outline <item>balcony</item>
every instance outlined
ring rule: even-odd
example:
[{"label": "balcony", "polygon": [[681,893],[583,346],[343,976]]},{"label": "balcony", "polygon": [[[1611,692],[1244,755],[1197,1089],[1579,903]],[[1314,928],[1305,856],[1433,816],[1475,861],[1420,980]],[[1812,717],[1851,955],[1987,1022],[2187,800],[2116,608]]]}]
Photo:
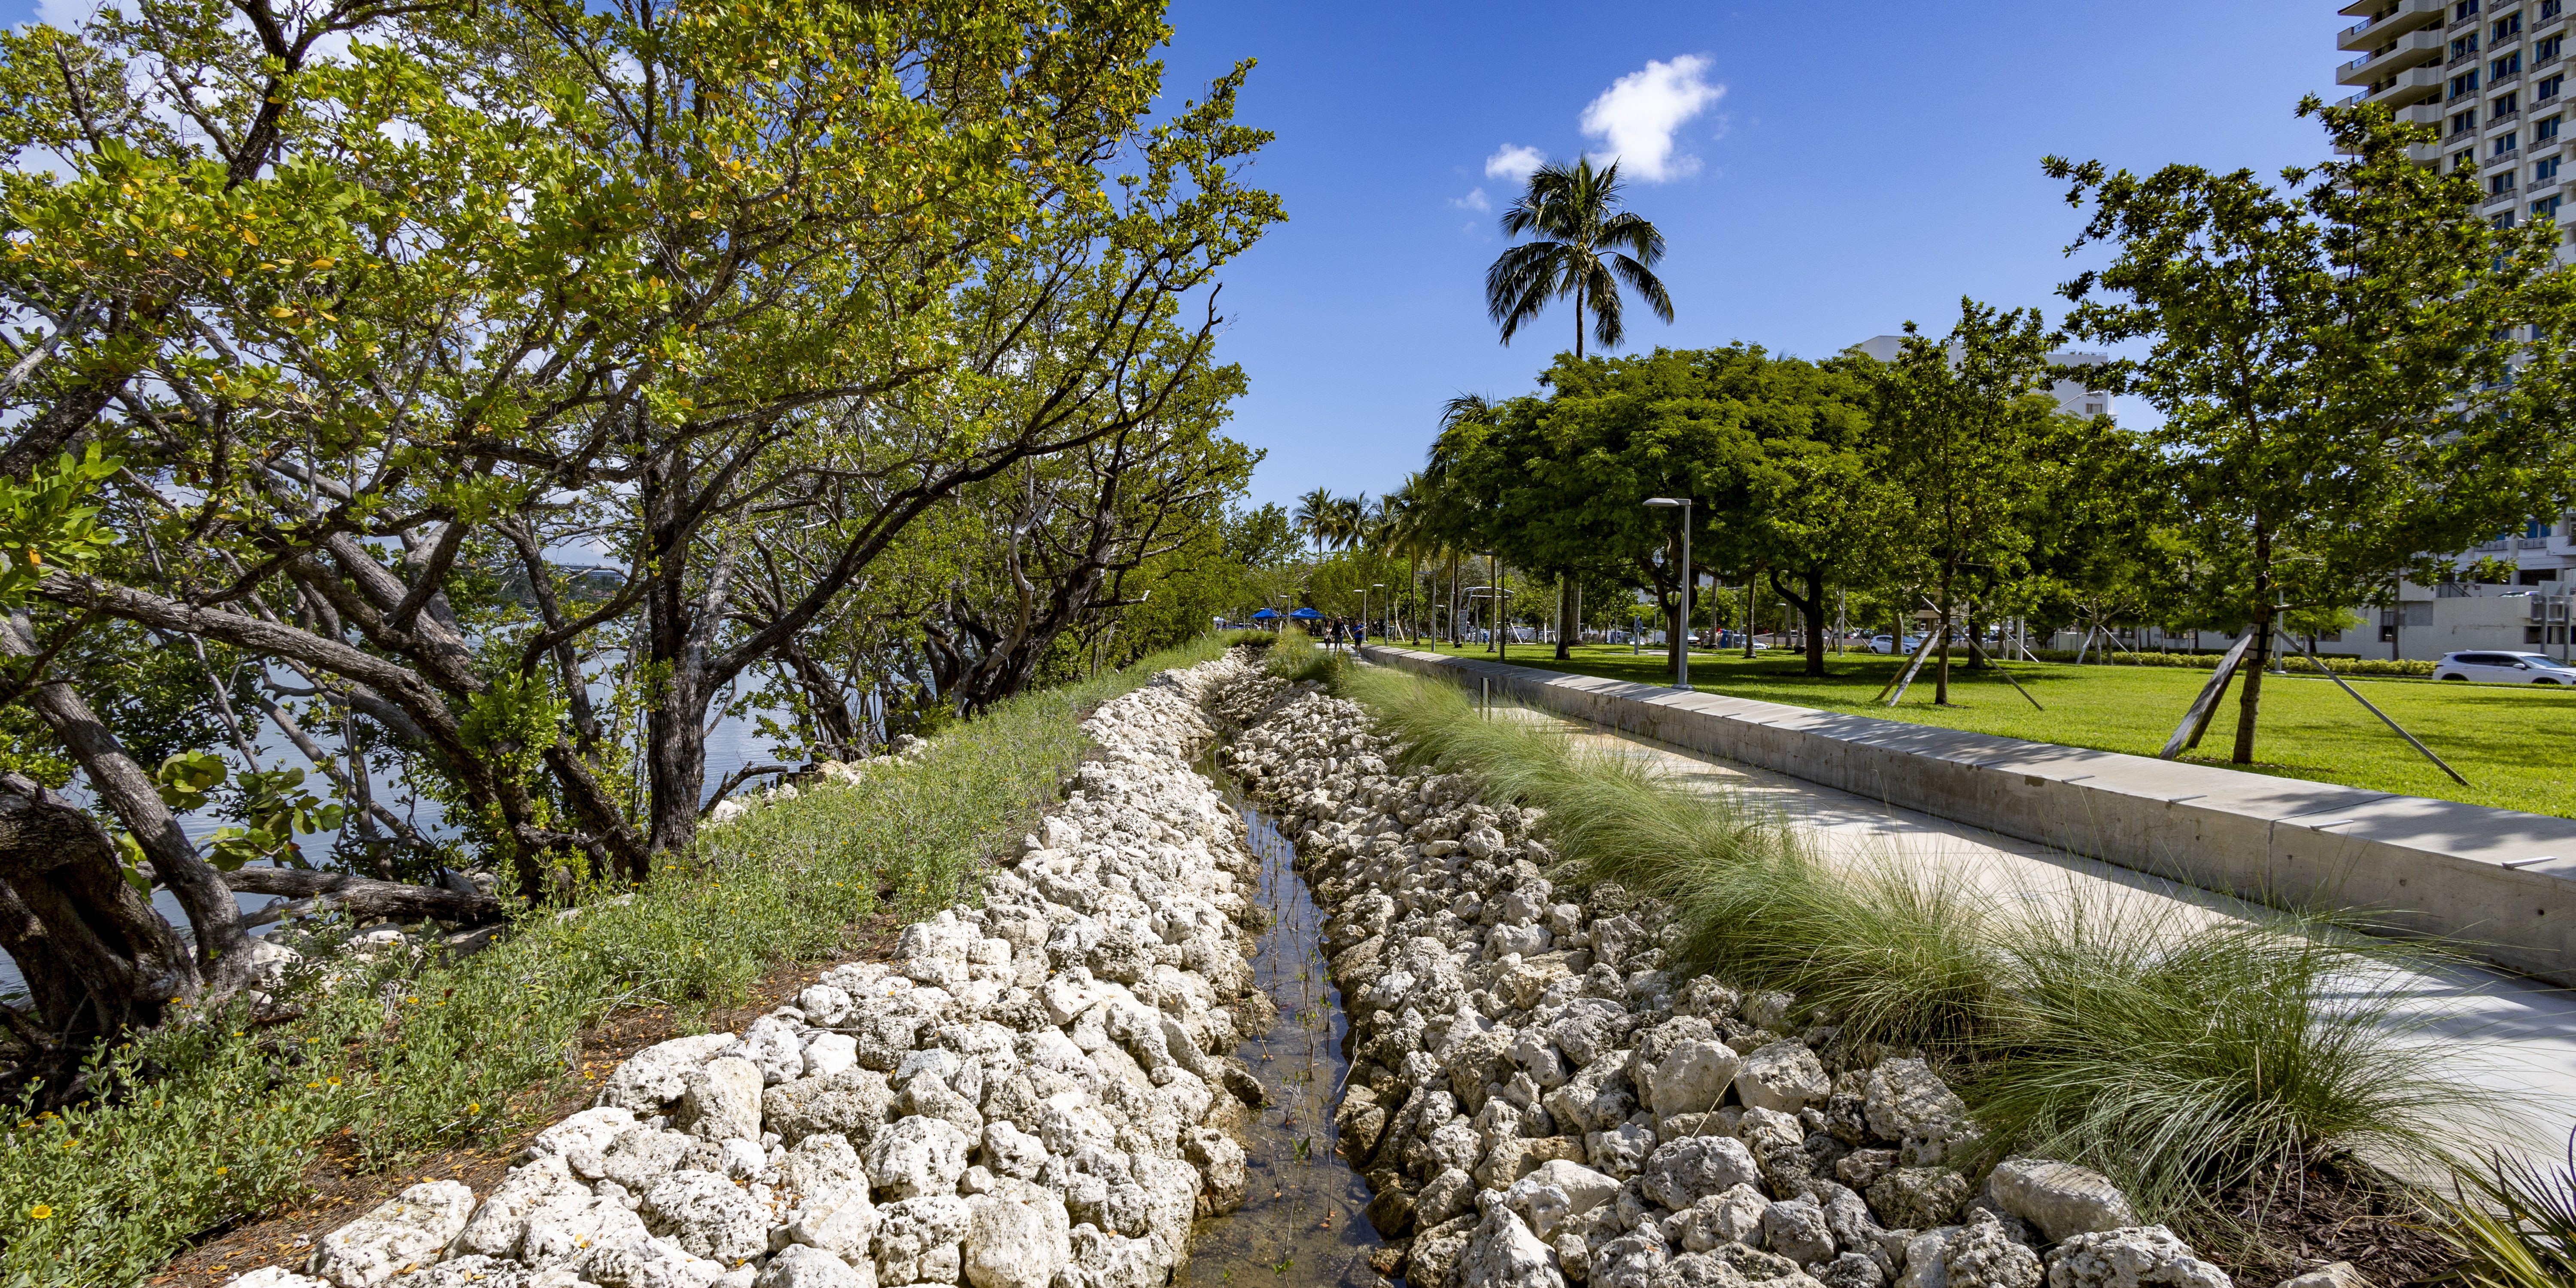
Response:
[{"label": "balcony", "polygon": [[2337,48],[2348,51],[2358,51],[2384,44],[2389,33],[2412,31],[2430,25],[2437,30],[2447,16],[2448,6],[2445,0],[2400,0],[2394,11],[2384,17],[2368,17],[2338,33],[2336,40]]},{"label": "balcony", "polygon": [[2348,97],[2338,105],[2347,106],[2363,102],[2388,102],[2396,100],[2412,105],[2419,95],[2429,91],[2437,94],[2444,88],[2446,79],[2441,69],[2428,63],[2396,72],[2392,78],[2375,90],[2365,89]]},{"label": "balcony", "polygon": [[2523,155],[2517,150],[2509,150],[2502,153],[2488,156],[2483,161],[2482,168],[2488,172],[2502,166],[2509,166],[2519,162]]},{"label": "balcony", "polygon": [[2341,66],[2336,73],[2337,84],[2364,85],[2383,78],[2392,70],[2428,65],[2442,56],[2447,43],[2440,33],[2428,30],[2411,33],[2398,39],[2391,47],[2366,54]]},{"label": "balcony", "polygon": [[2522,193],[2512,190],[2486,196],[2481,204],[2483,209],[2492,210],[2511,206],[2522,198]]}]

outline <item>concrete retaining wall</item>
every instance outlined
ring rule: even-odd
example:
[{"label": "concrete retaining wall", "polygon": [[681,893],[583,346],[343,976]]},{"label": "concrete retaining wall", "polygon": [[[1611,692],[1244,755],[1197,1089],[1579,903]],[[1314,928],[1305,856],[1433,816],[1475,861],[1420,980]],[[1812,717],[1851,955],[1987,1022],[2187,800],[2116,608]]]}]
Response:
[{"label": "concrete retaining wall", "polygon": [[1482,678],[1522,705],[1782,773],[1928,814],[2275,906],[2359,910],[2409,932],[2452,939],[2498,965],[2560,984],[2576,985],[2576,820],[2056,745],[1384,647],[1369,648],[1371,660],[1476,686]]}]

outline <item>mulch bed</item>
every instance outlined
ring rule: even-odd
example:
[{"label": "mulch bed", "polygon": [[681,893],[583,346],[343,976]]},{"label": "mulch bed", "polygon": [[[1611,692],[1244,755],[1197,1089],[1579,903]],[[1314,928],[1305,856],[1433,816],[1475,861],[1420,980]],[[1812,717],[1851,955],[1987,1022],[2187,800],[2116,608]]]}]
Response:
[{"label": "mulch bed", "polygon": [[2400,1186],[2370,1167],[2344,1159],[2306,1168],[2300,1176],[2275,1190],[2242,1190],[2228,1196],[2227,1215],[2257,1236],[2224,1244],[2213,1238],[2204,1254],[2219,1262],[2240,1284],[2268,1285],[2342,1260],[2365,1272],[2376,1285],[2414,1285],[2434,1281],[2458,1264],[2458,1257],[2430,1226],[2433,1216]]},{"label": "mulch bed", "polygon": [[397,1170],[364,1167],[345,1135],[326,1140],[305,1178],[308,1196],[293,1207],[213,1235],[163,1268],[146,1282],[170,1288],[214,1288],[252,1270],[279,1263],[300,1270],[315,1241],[418,1182],[457,1179],[482,1195],[500,1181],[512,1160],[540,1130],[589,1105],[593,1084],[626,1058],[648,1046],[692,1032],[738,1030],[794,996],[832,966],[847,962],[888,960],[904,923],[889,912],[845,929],[846,952],[829,960],[783,965],[754,983],[744,1006],[688,1016],[666,1005],[620,1011],[583,1037],[579,1078],[566,1077],[530,1088],[523,1113],[528,1126],[510,1136],[407,1160]]}]

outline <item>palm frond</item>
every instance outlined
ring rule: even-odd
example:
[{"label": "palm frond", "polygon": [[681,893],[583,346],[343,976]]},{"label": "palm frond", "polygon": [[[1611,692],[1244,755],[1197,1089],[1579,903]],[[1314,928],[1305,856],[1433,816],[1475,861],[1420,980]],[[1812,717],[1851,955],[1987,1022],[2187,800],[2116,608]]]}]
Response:
[{"label": "palm frond", "polygon": [[1610,268],[1630,286],[1660,320],[1669,323],[1674,319],[1674,313],[1668,293],[1658,277],[1644,264],[1623,254],[1609,256]]}]

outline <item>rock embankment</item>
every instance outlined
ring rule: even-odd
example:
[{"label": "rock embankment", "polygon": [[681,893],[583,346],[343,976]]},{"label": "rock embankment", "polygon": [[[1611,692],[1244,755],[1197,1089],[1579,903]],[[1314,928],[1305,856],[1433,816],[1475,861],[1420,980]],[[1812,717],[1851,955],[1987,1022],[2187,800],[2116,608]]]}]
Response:
[{"label": "rock embankment", "polygon": [[1326,953],[1350,1012],[1354,1068],[1336,1118],[1338,1145],[1376,1191],[1368,1215],[1385,1237],[1408,1241],[1403,1273],[1414,1288],[1730,1288],[1737,1285],[1846,1288],[2226,1288],[2230,1280],[2162,1226],[2142,1225],[2123,1195],[2096,1172],[2040,1159],[1995,1163],[1965,1105],[1918,1055],[1855,1045],[1785,992],[1752,992],[1666,968],[1664,909],[1609,885],[1559,889],[1537,811],[1479,802],[1471,781],[1405,770],[1357,705],[1256,674],[1236,674],[1216,696],[1216,709],[1245,727],[1225,753],[1231,771],[1291,837],[1326,922]]},{"label": "rock embankment", "polygon": [[1238,1030],[1266,1028],[1270,1012],[1247,967],[1254,871],[1241,820],[1190,765],[1214,734],[1200,700],[1249,669],[1230,658],[1172,674],[1102,706],[1085,726],[1100,749],[1068,783],[1068,800],[988,883],[982,907],[955,907],[904,929],[892,962],[839,966],[744,1031],[678,1039],[638,1053],[608,1078],[595,1106],[545,1130],[503,1182],[479,1197],[457,1182],[423,1183],[323,1240],[303,1274],[272,1267],[234,1281],[243,1288],[465,1288],[863,1288],[962,1283],[981,1288],[1150,1288],[1184,1259],[1193,1217],[1242,1203],[1245,1156],[1227,1129],[1259,1087],[1231,1053]]}]

